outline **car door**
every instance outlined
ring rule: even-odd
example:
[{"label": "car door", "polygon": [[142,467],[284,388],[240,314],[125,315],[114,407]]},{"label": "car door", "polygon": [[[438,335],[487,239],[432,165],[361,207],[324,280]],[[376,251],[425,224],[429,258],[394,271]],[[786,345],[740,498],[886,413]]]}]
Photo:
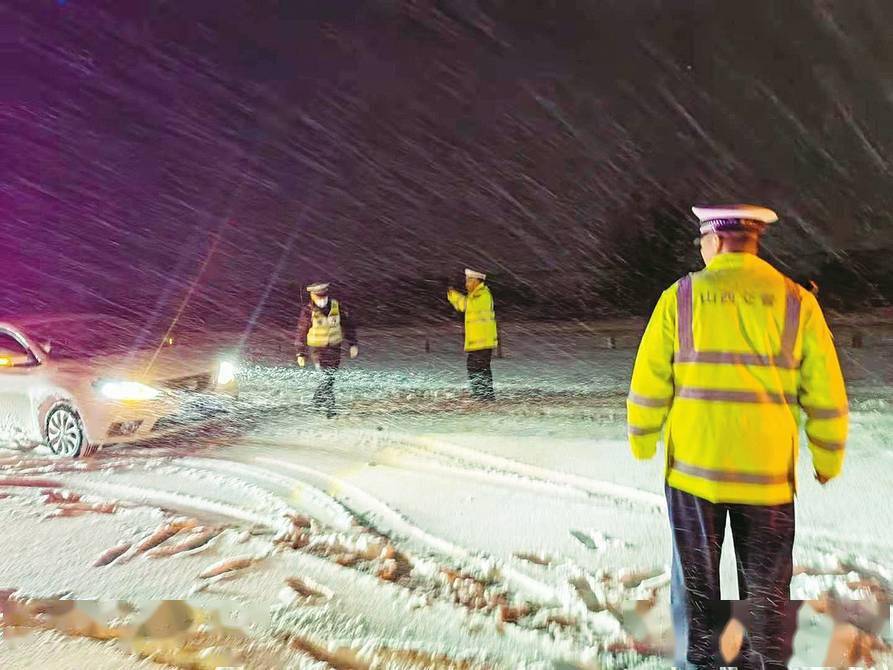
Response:
[{"label": "car door", "polygon": [[0,444],[39,439],[39,435],[33,435],[35,425],[31,394],[32,387],[37,378],[38,361],[22,340],[13,332],[0,328]]}]

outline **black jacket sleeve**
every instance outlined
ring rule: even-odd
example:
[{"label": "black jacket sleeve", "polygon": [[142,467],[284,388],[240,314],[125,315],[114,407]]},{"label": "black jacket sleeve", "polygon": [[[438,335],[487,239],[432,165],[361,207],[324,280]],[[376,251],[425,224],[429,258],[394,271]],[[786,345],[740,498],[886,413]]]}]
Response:
[{"label": "black jacket sleeve", "polygon": [[309,305],[304,305],[301,310],[295,335],[295,345],[296,353],[307,355],[309,348],[307,345],[307,336],[311,327],[312,321],[312,313]]},{"label": "black jacket sleeve", "polygon": [[345,339],[350,347],[358,344],[356,323],[344,306],[339,303],[340,316],[341,324]]}]

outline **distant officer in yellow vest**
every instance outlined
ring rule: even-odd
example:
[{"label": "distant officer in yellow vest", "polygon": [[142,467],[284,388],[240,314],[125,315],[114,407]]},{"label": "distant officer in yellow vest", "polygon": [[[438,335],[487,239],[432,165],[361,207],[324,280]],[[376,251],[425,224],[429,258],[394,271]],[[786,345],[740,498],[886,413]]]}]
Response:
[{"label": "distant officer in yellow vest", "polygon": [[345,340],[349,346],[349,354],[352,359],[358,356],[358,347],[356,329],[353,322],[339,301],[329,298],[329,283],[318,283],[306,287],[311,299],[303,307],[299,318],[295,342],[297,353],[296,359],[299,366],[303,369],[307,362],[308,355],[322,377],[313,398],[314,409],[325,410],[328,418],[335,416],[335,400],[334,389],[335,375],[340,365],[342,344]]},{"label": "distant officer in yellow vest", "polygon": [[692,208],[700,223],[699,244],[706,268],[682,278],[662,293],[642,339],[635,364],[627,405],[629,441],[635,458],[651,459],[661,438],[666,452],[665,487],[674,545],[671,596],[677,647],[676,667],[694,668],[736,665],[719,659],[718,638],[729,617],[729,602],[720,600],[719,564],[727,517],[731,526],[738,568],[739,598],[748,600],[749,629],[740,667],[783,669],[792,654],[793,625],[785,607],[790,595],[798,442],[802,412],[816,478],[823,485],[841,472],[848,429],[848,400],[832,337],[815,297],[757,256],[760,235],[778,216],[767,208],[743,205]]},{"label": "distant officer in yellow vest", "polygon": [[497,327],[492,295],[489,289],[484,283],[486,274],[466,268],[466,295],[454,288],[450,288],[446,296],[456,310],[465,314],[465,350],[467,354],[467,367],[472,397],[479,400],[495,401],[491,364],[493,351],[498,345]]}]

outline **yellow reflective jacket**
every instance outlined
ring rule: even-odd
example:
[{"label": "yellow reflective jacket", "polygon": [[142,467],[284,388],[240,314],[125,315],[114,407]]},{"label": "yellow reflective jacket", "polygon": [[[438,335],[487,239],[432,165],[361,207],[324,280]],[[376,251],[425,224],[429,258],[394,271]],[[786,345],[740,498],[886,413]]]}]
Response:
[{"label": "yellow reflective jacket", "polygon": [[486,285],[480,284],[472,293],[467,296],[455,290],[451,290],[448,294],[448,299],[456,310],[465,313],[465,351],[472,351],[496,348],[498,344],[497,326],[492,295]]},{"label": "yellow reflective jacket", "polygon": [[311,325],[307,335],[307,345],[314,348],[335,346],[343,342],[343,332],[341,322],[340,307],[337,300],[332,299],[328,314],[315,306],[312,310]]},{"label": "yellow reflective jacket", "polygon": [[796,493],[796,468],[801,410],[806,413],[806,432],[815,470],[829,479],[841,473],[848,428],[848,405],[844,383],[830,332],[815,297],[753,254],[730,253],[717,255],[704,270],[684,277],[662,293],[642,339],[634,368],[627,405],[629,441],[635,458],[653,458],[661,435],[666,449],[666,477],[668,485],[713,502],[771,505],[790,502]]}]

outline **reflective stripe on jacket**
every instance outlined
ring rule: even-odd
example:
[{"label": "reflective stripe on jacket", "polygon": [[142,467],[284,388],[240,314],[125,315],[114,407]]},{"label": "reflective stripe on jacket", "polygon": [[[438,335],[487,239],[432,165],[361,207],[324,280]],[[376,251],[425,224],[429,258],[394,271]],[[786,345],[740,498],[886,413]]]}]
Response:
[{"label": "reflective stripe on jacket", "polygon": [[497,326],[492,295],[486,285],[482,284],[467,296],[455,290],[448,292],[448,298],[450,302],[457,311],[465,313],[465,351],[472,351],[496,348],[498,344]]},{"label": "reflective stripe on jacket", "polygon": [[341,343],[343,339],[339,304],[337,300],[332,299],[328,315],[318,308],[312,309],[311,325],[307,335],[307,346],[312,347],[322,347],[335,346]]},{"label": "reflective stripe on jacket", "polygon": [[796,468],[801,408],[806,413],[806,432],[816,471],[829,478],[841,473],[848,427],[848,404],[841,371],[830,332],[815,297],[753,254],[733,253],[717,255],[706,269],[683,278],[662,294],[642,339],[635,364],[628,401],[628,433],[633,454],[638,458],[652,458],[661,435],[666,448],[666,475],[668,485],[711,501],[769,505],[790,502],[796,491]]}]

